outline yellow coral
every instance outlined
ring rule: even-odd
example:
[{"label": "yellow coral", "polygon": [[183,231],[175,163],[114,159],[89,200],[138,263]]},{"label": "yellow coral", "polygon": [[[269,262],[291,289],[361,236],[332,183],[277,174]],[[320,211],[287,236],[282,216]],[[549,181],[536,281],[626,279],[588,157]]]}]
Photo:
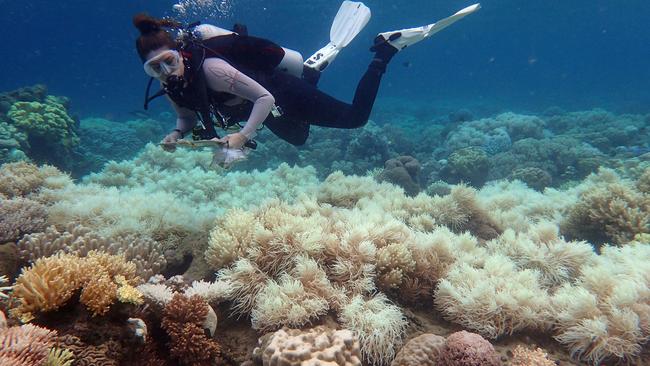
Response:
[{"label": "yellow coral", "polygon": [[60,254],[55,256],[39,259],[27,269],[23,269],[13,288],[12,296],[20,300],[18,308],[12,310],[12,314],[24,320],[30,319],[33,313],[40,311],[46,312],[58,309],[69,299],[80,284],[80,279],[77,275],[80,271],[80,262],[77,256],[69,254]]},{"label": "yellow coral", "polygon": [[74,361],[74,354],[70,350],[57,348],[51,348],[48,354],[47,360],[45,366],[71,366]]},{"label": "yellow coral", "polygon": [[[75,291],[82,288],[80,301],[87,306],[94,315],[100,315],[105,313],[118,296],[118,288],[116,281],[120,281],[127,294],[129,293],[128,287],[136,284],[141,280],[135,275],[136,267],[134,263],[125,261],[124,256],[108,254],[91,250],[86,258],[71,254],[63,254],[39,259],[29,269],[24,269],[16,282],[12,296],[19,300],[19,306],[12,310],[12,314],[24,321],[30,321],[35,312],[46,312],[56,310],[69,300]],[[137,297],[131,290],[128,298],[137,301]]]},{"label": "yellow coral", "polygon": [[143,294],[133,286],[129,284],[125,277],[121,275],[115,276],[115,282],[120,286],[117,291],[117,297],[119,301],[125,303],[129,303],[139,305],[143,303]]}]

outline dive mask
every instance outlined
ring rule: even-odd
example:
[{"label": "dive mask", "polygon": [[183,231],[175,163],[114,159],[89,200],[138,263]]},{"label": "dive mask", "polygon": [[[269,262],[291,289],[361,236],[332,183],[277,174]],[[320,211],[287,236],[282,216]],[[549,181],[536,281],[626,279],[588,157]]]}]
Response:
[{"label": "dive mask", "polygon": [[168,76],[173,74],[179,70],[181,66],[181,56],[179,52],[175,50],[165,50],[144,63],[144,70],[146,74],[154,78],[160,79],[164,76]]}]

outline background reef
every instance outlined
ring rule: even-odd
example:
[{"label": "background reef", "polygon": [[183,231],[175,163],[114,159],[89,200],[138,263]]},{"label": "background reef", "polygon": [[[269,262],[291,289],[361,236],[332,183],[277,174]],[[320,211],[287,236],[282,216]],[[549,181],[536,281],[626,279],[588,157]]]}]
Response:
[{"label": "background reef", "polygon": [[22,365],[50,363],[66,365],[175,365],[265,365],[282,360],[292,365],[290,348],[303,345],[300,362],[319,359],[342,365],[588,365],[643,364],[650,362],[646,340],[650,337],[650,193],[649,114],[615,114],[599,109],[571,113],[553,107],[539,115],[506,112],[477,116],[470,110],[418,110],[387,99],[364,129],[347,131],[315,129],[305,147],[292,147],[261,130],[258,151],[229,171],[211,165],[211,150],[179,149],[169,154],[156,145],[172,125],[170,115],[139,115],[128,121],[72,117],[67,99],[48,95],[45,87],[37,86],[4,93],[3,100],[0,182],[0,304],[0,360]]}]

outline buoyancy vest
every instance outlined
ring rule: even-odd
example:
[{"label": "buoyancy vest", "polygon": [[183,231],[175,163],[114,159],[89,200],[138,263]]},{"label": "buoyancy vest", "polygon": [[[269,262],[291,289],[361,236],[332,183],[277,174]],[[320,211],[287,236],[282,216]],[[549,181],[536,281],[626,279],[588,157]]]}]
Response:
[{"label": "buoyancy vest", "polygon": [[218,120],[221,128],[229,127],[229,121],[238,122],[245,119],[250,108],[245,106],[227,107],[224,103],[237,97],[233,94],[214,91],[208,88],[205,75],[202,69],[204,60],[210,58],[221,58],[243,73],[257,81],[261,78],[272,74],[284,57],[285,52],[282,47],[266,39],[232,33],[190,43],[180,51],[184,59],[185,67],[184,74],[185,86],[176,90],[168,90],[167,94],[177,105],[197,112],[204,126],[206,135],[200,138],[210,138],[215,136],[213,114]]}]

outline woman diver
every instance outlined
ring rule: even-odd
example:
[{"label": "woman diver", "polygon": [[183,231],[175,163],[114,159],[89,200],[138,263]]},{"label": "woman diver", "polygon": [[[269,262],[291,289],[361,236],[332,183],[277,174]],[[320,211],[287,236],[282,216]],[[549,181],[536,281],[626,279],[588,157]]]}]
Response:
[{"label": "woman diver", "polygon": [[[275,135],[294,145],[303,145],[308,137],[310,125],[350,129],[364,126],[367,122],[377,94],[381,79],[391,59],[399,50],[420,41],[479,8],[477,4],[429,26],[382,33],[377,36],[371,50],[375,53],[367,70],[359,82],[351,104],[340,101],[319,90],[315,85],[321,72],[333,59],[341,48],[331,43],[303,64],[301,55],[264,39],[248,36],[244,27],[235,32],[203,24],[191,30],[182,30],[180,39],[174,39],[167,29],[180,29],[179,23],[166,19],[156,19],[144,14],[137,14],[132,21],[141,34],[136,41],[136,48],[148,75],[162,83],[162,90],[154,96],[167,95],[177,114],[176,128],[163,139],[162,146],[172,150],[176,142],[192,130],[195,139],[214,139],[232,149],[239,149],[245,146],[254,147],[252,139],[263,122]],[[361,3],[345,1],[334,20],[349,42],[366,25],[371,12]],[[215,131],[213,116],[221,127],[227,127],[236,122],[247,121],[240,130],[220,138]],[[151,99],[147,93],[146,105]],[[196,127],[199,120],[201,129]]]}]

